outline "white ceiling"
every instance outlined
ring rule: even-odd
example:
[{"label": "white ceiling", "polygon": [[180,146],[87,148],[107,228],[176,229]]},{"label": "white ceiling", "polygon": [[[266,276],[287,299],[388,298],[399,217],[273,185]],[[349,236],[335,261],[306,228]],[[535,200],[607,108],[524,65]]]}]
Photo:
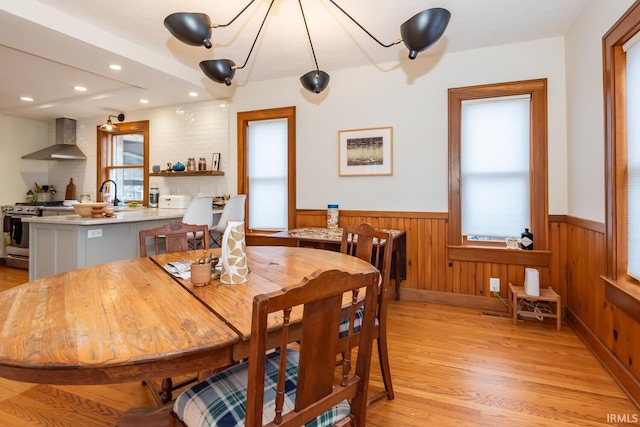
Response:
[{"label": "white ceiling", "polygon": [[[245,60],[270,0],[257,0],[230,27],[214,29],[211,50],[186,45],[173,38],[163,24],[164,18],[171,13],[182,11],[207,13],[214,23],[224,24],[230,21],[249,1],[197,0],[170,1],[166,0],[11,0],[0,4],[0,61],[2,72],[0,83],[0,114],[42,120],[64,117],[77,118],[131,111],[206,99],[232,100],[234,91],[248,82],[301,75],[315,68],[298,4],[293,0],[276,0],[247,66],[237,71],[231,87],[213,83],[201,73],[198,65],[201,60],[229,58],[240,67]],[[399,38],[399,26],[419,11],[433,7],[445,7],[453,15],[443,38],[430,49],[418,55],[435,55],[563,35],[589,1],[582,0],[335,0],[382,43],[389,43]],[[320,69],[328,71],[370,64],[407,62],[407,50],[403,44],[384,49],[326,0],[302,0],[304,9]],[[71,88],[76,85],[86,86],[88,91],[80,94]],[[112,62],[123,66],[122,71],[112,71],[108,67]],[[20,100],[21,95],[36,99],[30,104]],[[198,99],[189,98],[188,91],[199,92]],[[140,98],[148,99],[150,104],[140,104]]]}]

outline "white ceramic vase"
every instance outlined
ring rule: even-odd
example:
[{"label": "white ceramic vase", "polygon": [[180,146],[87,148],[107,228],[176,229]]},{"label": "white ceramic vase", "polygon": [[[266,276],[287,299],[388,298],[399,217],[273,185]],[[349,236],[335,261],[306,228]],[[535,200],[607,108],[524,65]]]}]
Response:
[{"label": "white ceramic vase", "polygon": [[222,253],[221,257],[222,269],[220,279],[221,283],[226,284],[238,284],[247,282],[249,270],[247,262],[244,221],[229,221],[224,232],[222,240]]}]

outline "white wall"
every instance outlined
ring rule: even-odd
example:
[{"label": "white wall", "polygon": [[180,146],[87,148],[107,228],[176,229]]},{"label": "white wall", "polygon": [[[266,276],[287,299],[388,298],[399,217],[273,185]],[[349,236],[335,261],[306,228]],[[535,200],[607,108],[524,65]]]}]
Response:
[{"label": "white wall", "polygon": [[[567,214],[596,221],[604,221],[604,163],[601,47],[601,37],[634,0],[592,0],[564,38],[554,38],[433,57],[420,54],[414,62],[399,65],[394,63],[328,72],[332,75],[329,88],[320,96],[307,93],[301,87],[297,77],[238,86],[228,110],[220,110],[215,102],[200,102],[181,106],[186,110],[192,109],[198,116],[195,124],[187,125],[175,112],[178,106],[126,113],[127,121],[151,119],[151,160],[153,165],[206,155],[208,162],[212,152],[221,152],[223,178],[185,178],[159,179],[163,193],[236,193],[236,112],[293,105],[297,108],[297,155],[298,209],[323,209],[329,203],[337,203],[344,209],[447,212],[447,88],[547,77],[549,92],[549,211],[553,214]],[[7,204],[20,200],[33,181],[53,184],[62,191],[72,176],[79,192],[96,192],[95,129],[107,116],[78,120],[78,144],[89,158],[86,162],[49,162],[21,160],[19,156],[53,143],[53,132],[49,131],[49,143],[41,142],[47,123],[0,116],[0,142],[5,160],[0,203]],[[338,130],[393,126],[393,176],[363,177],[338,177]],[[243,81],[241,69],[236,75],[237,83]]]},{"label": "white wall", "polygon": [[[187,157],[206,157],[208,168],[211,168],[211,159],[214,152],[221,153],[221,161],[220,170],[226,172],[231,167],[235,169],[235,163],[230,163],[229,154],[229,119],[227,107],[222,108],[218,102],[205,101],[173,106],[125,113],[125,122],[149,120],[150,132],[150,165],[159,165],[165,169],[168,162],[174,163],[179,161],[186,165]],[[96,198],[97,180],[97,127],[107,119],[105,115],[96,117],[77,120],[77,144],[87,157],[87,161],[60,161],[40,163],[51,163],[49,174],[49,184],[53,184],[59,191],[57,199],[64,199],[64,189],[72,177],[76,188],[76,198],[82,193],[91,193],[92,200]],[[186,194],[191,196],[204,195],[221,195],[229,192],[228,176],[222,177],[186,177],[170,178],[152,177],[150,182],[159,184],[160,194]],[[193,117],[192,122],[184,119],[188,117]]]},{"label": "white wall", "polygon": [[[329,203],[337,203],[344,209],[448,212],[447,88],[539,78],[548,78],[549,116],[549,205],[551,214],[566,213],[567,188],[566,167],[566,120],[564,42],[560,37],[527,43],[507,45],[435,57],[423,55],[403,68],[395,63],[335,71],[327,70],[331,76],[330,87],[318,96],[302,90],[297,77],[253,84],[238,89],[231,105],[231,122],[235,122],[236,112],[293,105],[297,107],[297,207],[303,209],[323,209]],[[338,177],[338,130],[393,126],[393,176]],[[232,141],[236,141],[236,129],[232,125],[230,132]],[[236,74],[236,79],[241,79],[242,70]],[[234,161],[237,153],[232,145]]]},{"label": "white wall", "polygon": [[48,174],[48,162],[21,159],[22,156],[45,147],[49,145],[49,125],[45,122],[11,117],[0,115],[0,141],[2,165],[0,169],[0,206],[26,201],[26,194],[29,189],[34,187],[36,181],[39,185],[47,184]]},{"label": "white wall", "polygon": [[603,91],[602,37],[633,3],[633,0],[592,0],[565,36],[567,79],[567,117],[569,161],[567,165],[568,173],[568,215],[604,223],[605,213],[604,165],[604,114]]}]

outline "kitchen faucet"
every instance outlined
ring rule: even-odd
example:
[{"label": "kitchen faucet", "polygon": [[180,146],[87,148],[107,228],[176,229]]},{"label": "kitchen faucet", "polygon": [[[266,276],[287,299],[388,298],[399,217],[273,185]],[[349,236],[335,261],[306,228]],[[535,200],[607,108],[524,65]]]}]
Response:
[{"label": "kitchen faucet", "polygon": [[117,197],[117,185],[115,181],[109,179],[102,182],[99,192],[103,192],[104,187],[107,182],[112,182],[114,185],[114,193],[113,206],[117,206],[120,201]]}]

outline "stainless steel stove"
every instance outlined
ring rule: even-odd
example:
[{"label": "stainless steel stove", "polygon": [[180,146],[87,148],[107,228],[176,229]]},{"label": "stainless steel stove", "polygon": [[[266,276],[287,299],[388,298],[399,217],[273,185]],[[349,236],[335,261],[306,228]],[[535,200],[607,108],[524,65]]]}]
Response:
[{"label": "stainless steel stove", "polygon": [[3,220],[3,232],[8,233],[9,239],[9,244],[6,248],[6,265],[14,267],[28,269],[29,259],[29,227],[27,223],[23,223],[22,219],[26,217],[35,216],[42,216],[42,211],[40,208],[47,206],[63,206],[63,202],[59,201],[50,201],[46,202],[17,203],[14,205],[8,205],[2,206]]}]

